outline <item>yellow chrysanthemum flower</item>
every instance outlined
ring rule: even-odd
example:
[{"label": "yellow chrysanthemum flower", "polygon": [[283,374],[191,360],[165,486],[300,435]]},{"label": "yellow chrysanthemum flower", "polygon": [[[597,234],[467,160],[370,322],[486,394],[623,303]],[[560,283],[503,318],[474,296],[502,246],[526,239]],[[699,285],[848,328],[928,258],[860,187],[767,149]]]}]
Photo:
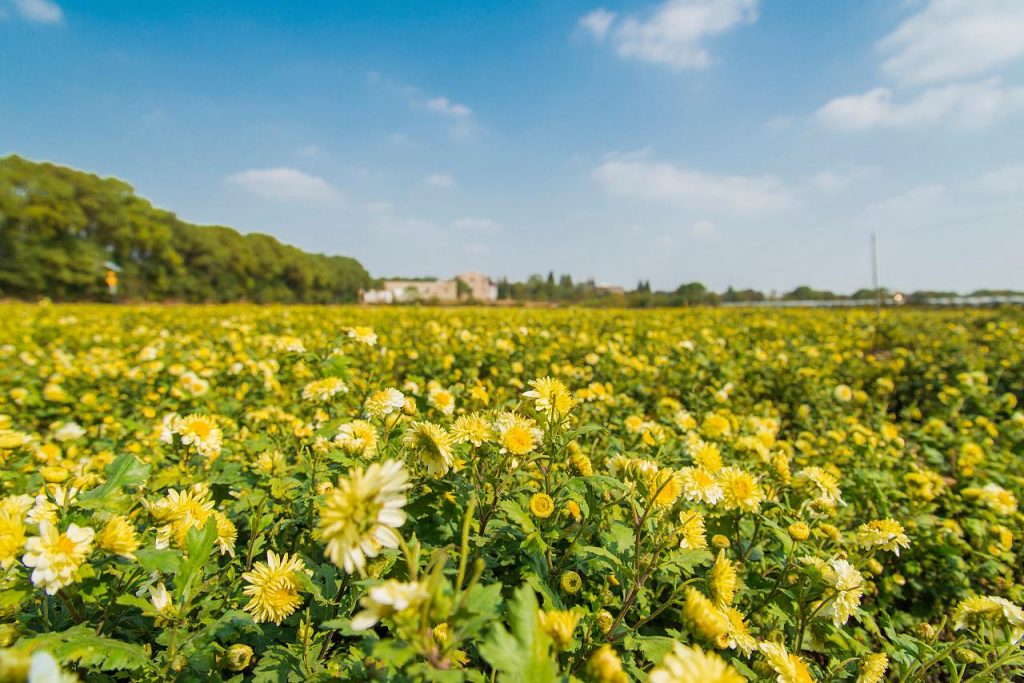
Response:
[{"label": "yellow chrysanthemum flower", "polygon": [[367,398],[364,404],[365,415],[370,418],[383,418],[396,413],[400,413],[404,409],[406,400],[404,395],[398,389],[392,388],[388,388],[376,392]]},{"label": "yellow chrysanthemum flower", "polygon": [[677,531],[680,537],[680,548],[685,549],[702,549],[707,548],[706,528],[704,516],[698,511],[694,510],[680,511],[679,517],[680,525]]},{"label": "yellow chrysanthemum flower", "polygon": [[368,422],[361,420],[355,420],[351,422],[340,425],[334,440],[346,452],[355,455],[368,455],[375,451],[378,441],[378,434],[376,428]]},{"label": "yellow chrysanthemum flower", "polygon": [[1004,629],[1011,642],[1017,642],[1024,638],[1024,610],[1014,603],[1004,598],[996,596],[974,596],[961,601],[954,610],[952,617],[954,629],[958,631],[968,627],[977,627],[983,624],[987,624]]},{"label": "yellow chrysanthemum flower", "polygon": [[591,677],[598,683],[628,683],[629,679],[623,668],[621,660],[613,648],[608,644],[604,644],[592,655],[587,665],[587,670]]},{"label": "yellow chrysanthemum flower", "polygon": [[556,647],[561,650],[567,649],[572,642],[574,632],[581,616],[577,611],[553,610],[538,610],[538,616],[539,624],[543,631],[552,638]]},{"label": "yellow chrysanthemum flower", "polygon": [[723,493],[723,506],[727,509],[748,512],[757,512],[765,496],[763,490],[752,475],[736,467],[724,467],[717,474],[716,479]]},{"label": "yellow chrysanthemum flower", "polygon": [[673,505],[682,492],[682,485],[678,474],[669,468],[663,468],[656,471],[652,476],[648,477],[646,483],[654,505],[659,508],[667,508]]},{"label": "yellow chrysanthemum flower", "polygon": [[699,591],[691,587],[687,591],[687,596],[682,609],[683,615],[698,633],[709,641],[715,642],[729,631],[727,620],[714,603]]},{"label": "yellow chrysanthemum flower", "polygon": [[704,652],[699,646],[686,646],[674,641],[671,651],[663,659],[660,664],[651,671],[648,679],[648,683],[743,683],[746,679],[714,652]]},{"label": "yellow chrysanthemum flower", "polygon": [[724,548],[718,552],[717,558],[708,575],[708,585],[715,603],[721,608],[731,605],[734,597],[738,581],[737,571],[733,562],[726,558]]},{"label": "yellow chrysanthemum flower", "polygon": [[7,569],[15,562],[25,543],[26,539],[25,528],[22,515],[5,510],[0,509],[0,568]]},{"label": "yellow chrysanthemum flower", "polygon": [[299,574],[306,571],[305,563],[297,556],[286,554],[278,555],[272,550],[267,552],[267,562],[255,562],[251,571],[244,573],[241,578],[248,584],[242,592],[251,598],[243,609],[252,614],[254,623],[272,622],[277,625],[298,609],[302,602],[300,592],[302,584]]},{"label": "yellow chrysanthemum flower", "polygon": [[695,465],[699,468],[707,472],[712,473],[717,472],[722,466],[721,452],[717,445],[708,442],[698,441],[691,449],[692,457]]},{"label": "yellow chrysanthemum flower", "polygon": [[413,422],[406,431],[403,443],[406,450],[424,464],[429,475],[437,477],[446,475],[454,463],[451,438],[445,430],[439,426],[430,422]]},{"label": "yellow chrysanthemum flower", "polygon": [[745,655],[749,656],[758,646],[757,640],[751,636],[743,614],[738,610],[732,607],[726,607],[721,611],[727,622],[727,633],[719,639],[723,641],[728,648],[740,650]]},{"label": "yellow chrysanthemum flower", "polygon": [[861,525],[858,529],[856,535],[857,544],[866,549],[876,549],[894,552],[899,557],[901,547],[909,547],[909,540],[905,533],[902,524],[892,519],[883,519],[869,522]]},{"label": "yellow chrysanthemum flower", "polygon": [[221,453],[223,434],[213,418],[205,415],[193,414],[176,421],[173,428],[180,437],[183,444],[192,446],[202,455],[213,460]]},{"label": "yellow chrysanthemum flower", "polygon": [[722,501],[724,494],[723,490],[712,474],[700,469],[691,467],[684,467],[678,472],[682,493],[686,499],[692,502],[700,502],[710,505],[714,505]]},{"label": "yellow chrysanthemum flower", "polygon": [[329,402],[332,398],[339,394],[347,392],[348,388],[340,378],[334,377],[329,377],[318,380],[315,380],[305,385],[302,392],[302,396],[303,400],[321,403]]},{"label": "yellow chrysanthemum flower", "polygon": [[103,528],[96,536],[96,541],[99,548],[128,559],[135,559],[134,553],[139,547],[140,543],[137,537],[136,529],[129,519],[122,515],[115,515],[109,519]]},{"label": "yellow chrysanthemum flower", "polygon": [[469,443],[478,448],[494,440],[495,435],[489,422],[479,413],[459,416],[453,424],[450,431],[453,443]]},{"label": "yellow chrysanthemum flower", "polygon": [[880,683],[882,680],[888,668],[888,656],[884,653],[875,653],[862,658],[859,664],[859,675],[856,683]]},{"label": "yellow chrysanthemum flower", "polygon": [[565,417],[573,407],[573,400],[571,394],[562,382],[549,376],[527,382],[532,389],[523,393],[524,397],[533,399],[535,408],[539,413],[552,415],[556,417]]},{"label": "yellow chrysanthemum flower", "polygon": [[798,656],[787,651],[784,645],[778,643],[762,642],[760,646],[760,650],[769,665],[777,675],[777,683],[813,683],[814,680],[802,659]]},{"label": "yellow chrysanthemum flower", "polygon": [[531,497],[529,505],[531,513],[535,516],[541,519],[547,519],[554,511],[554,503],[552,498],[548,494],[541,492],[537,492]]}]

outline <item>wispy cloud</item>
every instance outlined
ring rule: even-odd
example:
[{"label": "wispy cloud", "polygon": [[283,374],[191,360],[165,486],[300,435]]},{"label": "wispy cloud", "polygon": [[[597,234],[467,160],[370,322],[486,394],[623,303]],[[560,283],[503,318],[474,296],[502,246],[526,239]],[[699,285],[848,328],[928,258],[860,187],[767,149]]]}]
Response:
[{"label": "wispy cloud", "polygon": [[297,169],[283,168],[252,169],[233,174],[226,178],[228,183],[262,198],[275,201],[320,202],[332,201],[339,198],[340,194],[330,183],[319,177],[307,174]]},{"label": "wispy cloud", "polygon": [[603,8],[599,8],[580,18],[578,22],[579,27],[585,32],[598,40],[604,39],[615,20],[616,14]]},{"label": "wispy cloud", "polygon": [[734,213],[749,213],[787,209],[797,204],[794,194],[777,176],[756,176],[728,175],[706,172],[665,162],[629,158],[608,160],[593,169],[592,176],[609,195],[627,198],[684,205],[688,207]]},{"label": "wispy cloud", "polygon": [[450,174],[442,173],[433,173],[428,175],[427,175],[424,181],[428,186],[441,189],[451,189],[455,187],[456,183],[455,179]]},{"label": "wispy cloud", "polygon": [[389,80],[376,71],[372,71],[367,74],[370,83],[391,91],[404,99],[411,107],[440,117],[448,122],[448,130],[451,136],[458,139],[468,139],[473,137],[480,131],[480,127],[470,106],[444,95],[427,95],[418,87]]},{"label": "wispy cloud", "polygon": [[893,90],[883,87],[875,88],[862,94],[845,96],[833,99],[818,110],[815,116],[824,125],[837,130],[854,131],[882,128],[906,128],[947,123],[963,128],[982,128],[993,124],[1010,114],[1024,109],[1024,87],[1012,87],[1003,85],[1000,79],[995,77],[972,83],[953,84],[927,89],[904,101],[897,101]]},{"label": "wispy cloud", "polygon": [[890,55],[881,66],[885,74],[899,82],[907,84],[925,84],[976,76],[1024,55],[1024,3],[1019,0],[930,0],[923,9],[908,18],[878,44],[879,49]]},{"label": "wispy cloud", "polygon": [[996,70],[1024,56],[1024,3],[1019,0],[927,0],[921,9],[906,19],[892,32],[879,41],[876,47],[885,57],[879,69],[894,85],[876,87],[864,92],[834,98],[816,111],[814,116],[819,123],[836,130],[905,129],[922,126],[949,125],[965,129],[979,129],[994,125],[1014,113],[1024,110],[1024,87],[1004,83],[1000,75],[977,80],[980,75]]},{"label": "wispy cloud", "polygon": [[708,38],[726,32],[739,25],[756,21],[758,0],[666,0],[645,17],[630,15],[620,17],[602,7],[580,18],[578,27],[599,42],[609,42],[620,57],[668,66],[674,69],[703,69],[711,63],[711,57],[705,43]]},{"label": "wispy cloud", "polygon": [[14,9],[19,16],[27,21],[38,23],[60,23],[63,19],[64,15],[63,11],[59,5],[51,0],[11,0]]}]

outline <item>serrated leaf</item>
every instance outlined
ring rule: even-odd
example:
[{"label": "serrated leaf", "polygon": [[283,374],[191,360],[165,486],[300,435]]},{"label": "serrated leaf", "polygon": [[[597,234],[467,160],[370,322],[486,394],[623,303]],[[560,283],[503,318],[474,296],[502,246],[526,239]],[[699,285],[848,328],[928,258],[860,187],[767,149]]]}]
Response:
[{"label": "serrated leaf", "polygon": [[664,657],[673,647],[674,639],[662,636],[638,636],[635,638],[637,647],[651,663],[658,664]]},{"label": "serrated leaf", "polygon": [[480,647],[480,652],[487,662],[499,672],[498,680],[512,682],[528,681],[539,683],[545,683],[556,680],[558,664],[551,651],[552,640],[541,628],[538,616],[538,604],[533,590],[527,586],[522,586],[516,590],[506,615],[512,630],[511,634],[503,625],[496,625],[490,636]]},{"label": "serrated leaf", "polygon": [[179,550],[171,549],[143,548],[135,552],[139,565],[148,572],[157,571],[170,574],[174,572],[179,565],[182,558],[182,554]]},{"label": "serrated leaf", "polygon": [[30,639],[19,641],[18,645],[31,651],[43,649],[49,652],[63,664],[73,663],[103,671],[134,670],[145,668],[150,660],[142,646],[98,635],[89,626],[79,625],[62,632],[43,634]]},{"label": "serrated leaf", "polygon": [[86,509],[101,509],[115,511],[124,506],[126,497],[123,492],[124,488],[130,486],[139,486],[147,480],[150,470],[150,466],[141,462],[131,454],[121,455],[105,468],[107,477],[104,483],[79,495],[76,502],[77,506]]}]

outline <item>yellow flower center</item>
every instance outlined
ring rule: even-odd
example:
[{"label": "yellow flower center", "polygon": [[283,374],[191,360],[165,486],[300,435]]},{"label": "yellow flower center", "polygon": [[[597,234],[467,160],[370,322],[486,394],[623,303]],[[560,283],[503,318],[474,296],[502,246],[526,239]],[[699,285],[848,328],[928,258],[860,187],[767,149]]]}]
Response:
[{"label": "yellow flower center", "polygon": [[503,444],[512,454],[522,455],[531,451],[533,447],[533,437],[527,429],[520,427],[511,427],[505,434],[503,438]]}]

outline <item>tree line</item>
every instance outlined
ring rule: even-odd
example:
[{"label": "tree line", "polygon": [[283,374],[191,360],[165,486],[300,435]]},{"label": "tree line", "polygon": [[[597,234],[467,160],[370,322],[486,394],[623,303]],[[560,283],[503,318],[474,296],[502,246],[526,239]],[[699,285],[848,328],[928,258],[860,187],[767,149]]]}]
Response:
[{"label": "tree line", "polygon": [[118,269],[118,289],[122,298],[142,301],[332,303],[355,301],[359,290],[370,287],[373,280],[360,263],[353,258],[308,253],[263,234],[242,234],[229,227],[193,225],[137,196],[127,183],[48,163],[38,163],[13,155],[0,158],[0,296],[22,298],[48,296],[56,300],[105,300],[111,297],[104,278],[111,265]]},{"label": "tree line", "polygon": [[[771,292],[767,293],[754,289],[738,289],[731,286],[721,292],[716,292],[699,282],[683,283],[673,290],[653,290],[649,280],[640,280],[633,290],[599,285],[592,279],[576,283],[568,273],[558,276],[552,271],[546,275],[533,274],[524,281],[517,282],[502,278],[497,283],[499,300],[599,306],[622,306],[636,308],[671,307],[760,302],[770,300],[797,301],[817,301],[854,300],[873,301],[879,296],[889,301],[895,294],[886,288],[879,290],[864,288],[847,295],[802,285],[783,293]],[[909,304],[921,304],[935,298],[960,296],[954,292],[918,291],[904,294],[902,301]],[[1010,290],[977,290],[973,296],[1020,294]]]}]

